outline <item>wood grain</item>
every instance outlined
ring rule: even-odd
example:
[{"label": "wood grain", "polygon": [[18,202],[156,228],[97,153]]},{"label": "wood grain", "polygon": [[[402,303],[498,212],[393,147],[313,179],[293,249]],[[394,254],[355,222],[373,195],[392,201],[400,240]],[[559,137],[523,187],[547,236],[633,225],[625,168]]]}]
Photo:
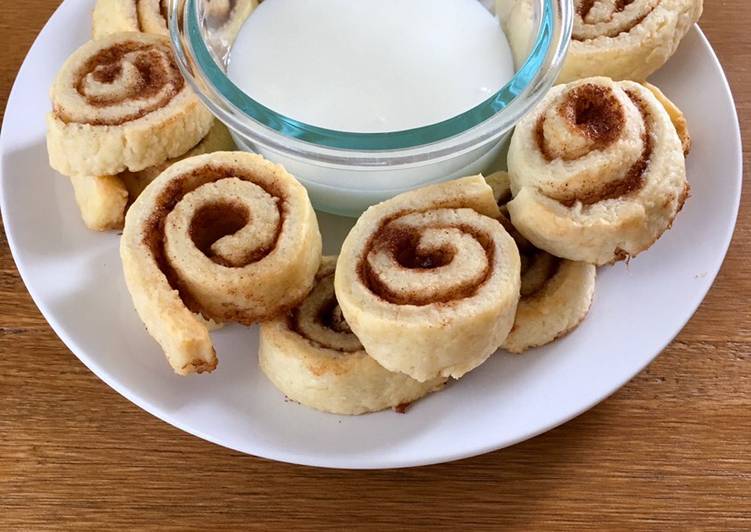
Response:
[{"label": "wood grain", "polygon": [[[461,524],[474,528],[537,530],[547,529],[751,530],[751,281],[751,225],[748,220],[751,198],[746,190],[733,245],[717,282],[695,317],[655,363],[607,401],[563,427],[509,449],[456,463],[409,470],[366,472],[331,471],[274,463],[228,451],[178,431],[135,407],[96,378],[59,341],[34,306],[17,273],[5,241],[0,242],[0,413],[0,530],[31,529],[216,528],[291,529],[329,530],[337,526],[358,529],[388,527],[455,529]],[[751,5],[745,0],[706,0],[702,25],[728,72],[746,137],[751,136],[751,40]],[[34,38],[59,1],[28,0],[4,3],[0,9],[0,96],[3,110],[15,73]]]}]

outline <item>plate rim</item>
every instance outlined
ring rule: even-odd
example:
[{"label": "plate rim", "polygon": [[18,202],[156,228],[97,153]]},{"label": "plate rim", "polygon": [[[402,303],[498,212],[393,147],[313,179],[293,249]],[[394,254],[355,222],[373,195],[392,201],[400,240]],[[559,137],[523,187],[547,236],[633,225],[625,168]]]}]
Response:
[{"label": "plate rim", "polygon": [[[3,168],[5,164],[0,164],[0,210],[2,214],[7,242],[17,270],[25,287],[37,308],[54,332],[72,354],[91,372],[113,390],[144,411],[181,431],[214,444],[246,455],[303,466],[333,469],[366,470],[393,469],[423,466],[451,462],[492,452],[515,445],[558,427],[588,411],[615,393],[653,362],[673,341],[695,314],[714,284],[724,262],[736,231],[743,186],[743,146],[736,103],[726,74],[711,44],[698,25],[693,25],[703,45],[708,49],[712,61],[720,73],[722,88],[733,105],[733,139],[740,148],[736,153],[736,163],[739,173],[736,177],[737,194],[735,198],[732,224],[723,236],[722,253],[713,272],[708,272],[707,278],[711,280],[708,290],[689,314],[675,334],[665,341],[661,348],[634,372],[624,376],[612,390],[553,422],[523,433],[514,438],[494,444],[474,447],[470,450],[437,452],[428,458],[417,460],[391,460],[387,458],[374,465],[364,464],[351,458],[337,459],[323,462],[308,460],[297,453],[277,449],[273,452],[253,452],[225,443],[220,439],[196,429],[176,419],[157,405],[142,399],[125,385],[121,385],[70,337],[48,308],[40,303],[41,297],[27,282],[25,271],[19,264],[20,249],[16,245],[12,222],[8,224]],[[6,156],[5,141],[8,112],[18,87],[18,81],[32,51],[37,46],[51,21],[68,4],[67,0],[58,6],[44,25],[29,49],[17,73],[7,100],[0,136],[0,163],[4,163]]]}]

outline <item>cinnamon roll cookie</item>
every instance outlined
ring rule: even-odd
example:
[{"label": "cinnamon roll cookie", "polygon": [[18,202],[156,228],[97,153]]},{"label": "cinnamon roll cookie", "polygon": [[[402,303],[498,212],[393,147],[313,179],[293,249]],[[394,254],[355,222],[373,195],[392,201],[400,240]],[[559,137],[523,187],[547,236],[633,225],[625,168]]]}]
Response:
[{"label": "cinnamon roll cookie", "polygon": [[667,62],[677,49],[680,42],[694,23],[700,18],[703,7],[703,0],[575,0],[574,24],[571,45],[559,78],[560,83],[597,75],[607,76],[619,80],[627,79],[644,80]]},{"label": "cinnamon roll cookie", "polygon": [[57,76],[51,90],[53,109],[48,116],[47,144],[51,167],[68,176],[90,176],[115,175],[125,170],[139,171],[183,154],[194,146],[208,133],[214,118],[187,86],[173,58],[168,38],[142,33],[119,33],[86,43],[68,59]]},{"label": "cinnamon roll cookie", "polygon": [[517,125],[510,144],[508,162],[513,198],[507,206],[515,228],[535,246],[561,258],[600,265],[629,258],[649,248],[672,224],[689,194],[682,143],[667,111],[650,90],[638,83],[627,81],[615,82],[607,78],[592,78],[553,88],[540,104]]},{"label": "cinnamon roll cookie", "polygon": [[530,348],[545,345],[573,330],[587,315],[594,295],[596,272],[595,266],[582,262],[576,262],[558,258],[536,248],[511,226],[506,205],[512,196],[507,172],[497,172],[486,178],[493,190],[501,212],[499,220],[516,241],[521,258],[521,295],[512,329],[502,346],[505,350],[519,354]]},{"label": "cinnamon roll cookie", "polygon": [[92,16],[93,39],[98,39],[111,34],[123,32],[143,32],[168,36],[168,29],[167,25],[169,0],[97,0]]},{"label": "cinnamon roll cookie", "polygon": [[183,160],[171,166],[146,188],[128,211],[121,243],[121,255],[127,285],[138,313],[150,333],[161,346],[174,370],[180,374],[214,370],[216,358],[206,324],[198,315],[216,322],[237,322],[245,324],[271,319],[298,305],[311,290],[321,259],[321,240],[316,217],[305,190],[289,173],[259,156],[241,152],[218,152]]},{"label": "cinnamon roll cookie", "polygon": [[87,227],[93,230],[101,231],[122,229],[127,206],[135,200],[150,182],[168,167],[182,159],[206,153],[233,150],[235,146],[227,127],[217,120],[208,133],[200,143],[181,156],[150,167],[138,172],[123,172],[114,176],[75,176],[70,178],[82,218]]},{"label": "cinnamon roll cookie", "polygon": [[289,398],[316,409],[336,414],[355,415],[381,410],[412,402],[444,385],[445,379],[435,379],[422,383],[403,374],[389,372],[367,354],[343,317],[334,292],[335,257],[324,257],[313,290],[301,304],[286,315],[261,324],[259,359],[260,367],[273,384]]},{"label": "cinnamon roll cookie", "polygon": [[520,258],[514,241],[496,219],[499,213],[492,191],[481,176],[473,176],[408,192],[368,209],[358,221],[344,242],[336,271],[335,281],[336,295],[347,323],[370,355],[389,371],[401,372],[423,383],[438,377],[460,377],[482,363],[502,344],[512,326],[519,296],[520,278]]},{"label": "cinnamon roll cookie", "polygon": [[[168,26],[169,14],[169,0],[97,0],[92,17],[93,38],[98,39],[117,32],[142,32],[167,36],[169,32]],[[205,24],[215,32],[219,32],[226,38],[234,39],[244,22],[261,0],[201,0],[199,4]]]}]

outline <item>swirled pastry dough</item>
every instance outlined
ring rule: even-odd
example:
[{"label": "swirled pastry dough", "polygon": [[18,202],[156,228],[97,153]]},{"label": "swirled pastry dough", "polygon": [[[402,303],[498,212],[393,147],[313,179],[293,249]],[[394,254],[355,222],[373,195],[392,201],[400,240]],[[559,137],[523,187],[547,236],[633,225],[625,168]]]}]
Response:
[{"label": "swirled pastry dough", "polygon": [[256,155],[239,152],[219,152],[187,159],[174,164],[149,185],[128,211],[121,243],[121,255],[127,285],[139,315],[150,333],[161,346],[174,370],[181,374],[213,370],[216,359],[206,324],[196,314],[217,322],[233,321],[245,324],[271,319],[297,306],[311,290],[321,259],[321,240],[316,217],[304,188],[282,168]]},{"label": "swirled pastry dough", "polygon": [[441,376],[458,378],[482,363],[502,344],[512,325],[519,297],[520,275],[519,254],[513,240],[495,219],[499,213],[492,191],[481,176],[474,176],[405,193],[369,209],[361,217],[344,242],[336,272],[336,295],[346,320],[369,354],[388,370],[402,372],[419,381],[426,381]]},{"label": "swirled pastry dough", "polygon": [[140,33],[119,33],[86,43],[68,59],[58,74],[51,90],[53,110],[48,116],[47,144],[51,167],[68,176],[89,176],[114,175],[126,170],[139,171],[183,154],[194,146],[208,133],[214,118],[187,86],[173,58],[169,42],[165,37]]},{"label": "swirled pastry dough", "polygon": [[607,78],[591,78],[553,88],[540,104],[518,124],[511,141],[508,162],[513,198],[508,207],[513,224],[532,244],[558,257],[600,265],[634,256],[650,247],[671,225],[689,193],[682,143],[666,110],[649,89],[630,81],[615,82]]}]

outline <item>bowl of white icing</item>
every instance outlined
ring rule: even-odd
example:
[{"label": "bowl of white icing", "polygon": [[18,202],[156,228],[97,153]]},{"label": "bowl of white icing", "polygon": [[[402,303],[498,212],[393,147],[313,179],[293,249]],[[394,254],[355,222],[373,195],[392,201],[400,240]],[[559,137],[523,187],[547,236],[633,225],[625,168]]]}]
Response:
[{"label": "bowl of white icing", "polygon": [[[572,26],[571,0],[263,0],[186,0],[171,3],[170,32],[180,69],[210,110],[231,129],[238,145],[283,165],[305,185],[316,208],[337,214],[356,215],[369,206],[409,189],[487,170],[496,163],[515,124],[536,104],[555,81],[566,53]],[[514,43],[507,39],[509,24],[514,24]],[[222,17],[215,14],[218,3],[225,8]]]}]

